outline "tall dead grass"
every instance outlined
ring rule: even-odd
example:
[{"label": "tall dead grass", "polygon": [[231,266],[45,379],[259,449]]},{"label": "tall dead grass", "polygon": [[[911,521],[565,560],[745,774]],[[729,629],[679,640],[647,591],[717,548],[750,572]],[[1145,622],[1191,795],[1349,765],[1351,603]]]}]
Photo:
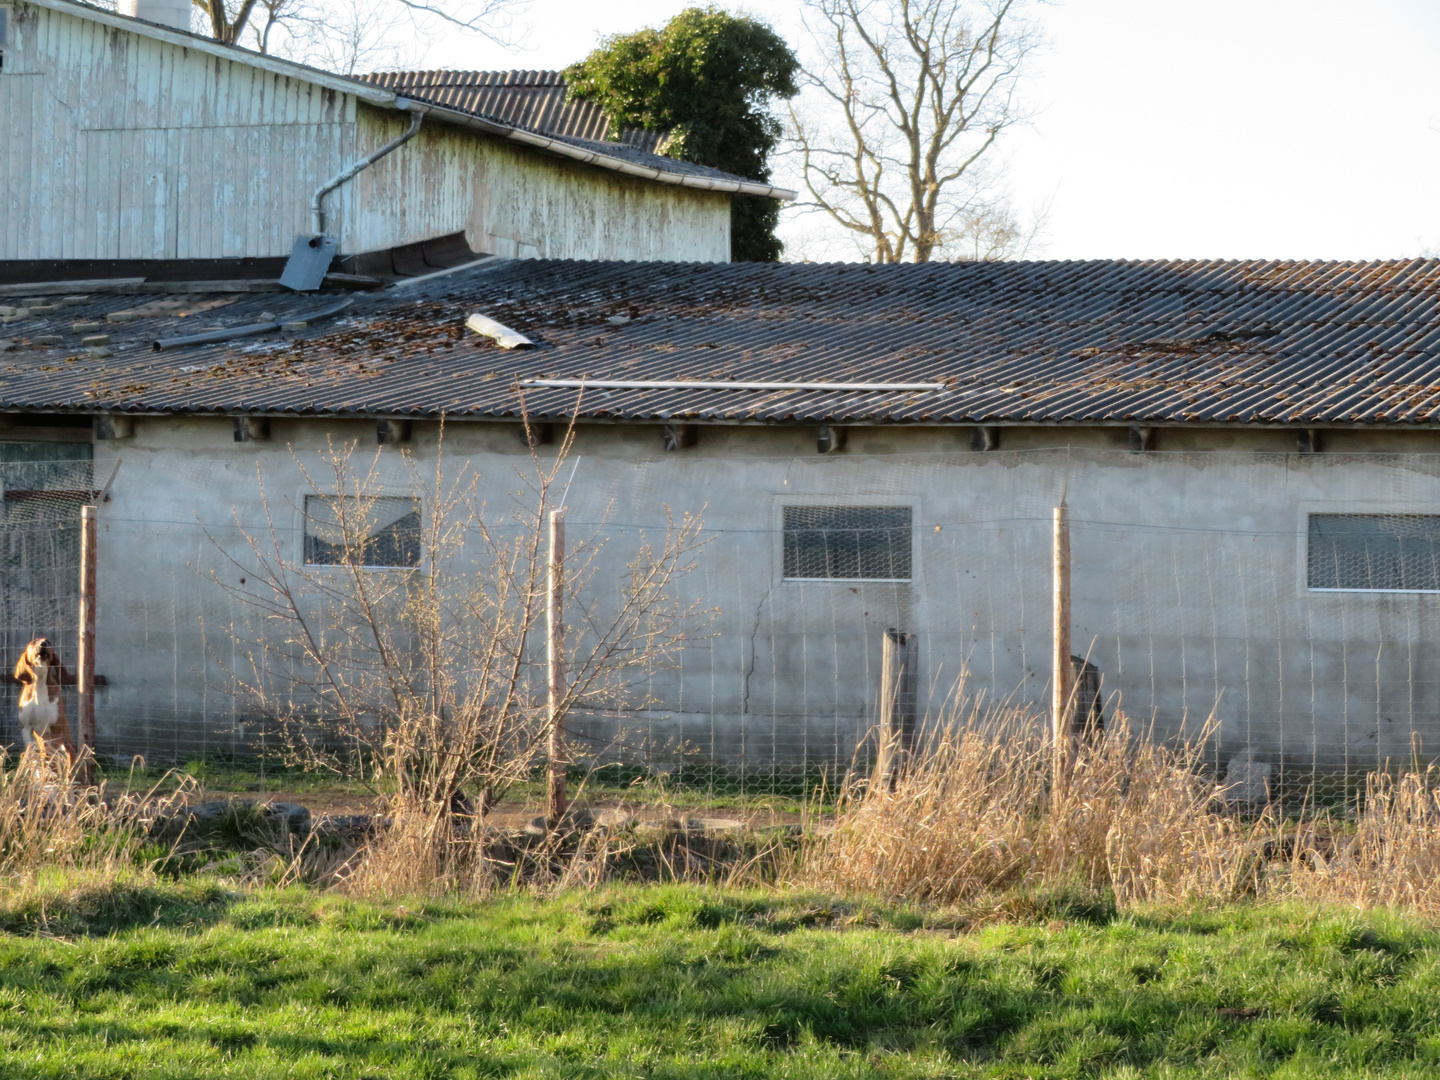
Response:
[{"label": "tall dead grass", "polygon": [[1311,830],[1291,860],[1286,886],[1289,892],[1301,898],[1342,903],[1350,906],[1403,908],[1430,916],[1440,916],[1440,771],[1433,766],[1396,774],[1370,773],[1351,828],[1327,822]]},{"label": "tall dead grass", "polygon": [[154,876],[142,855],[154,821],[175,816],[194,782],[162,795],[157,788],[138,792],[112,792],[103,784],[97,787],[81,783],[85,761],[34,747],[13,759],[0,750],[0,908],[34,902],[39,892],[59,898],[70,892],[102,890],[122,880],[132,883]]},{"label": "tall dead grass", "polygon": [[1120,903],[1204,897],[1230,899],[1259,891],[1264,870],[1258,855],[1277,826],[1269,814],[1249,822],[1234,814],[1214,812],[1218,789],[1201,767],[1203,734],[1174,746],[1148,737],[1119,714],[1103,737],[1078,747],[1073,773],[1058,802],[1051,797],[1049,739],[1037,718],[1017,708],[970,706],[930,731],[891,784],[872,777],[849,783],[840,794],[834,827],[809,841],[797,864],[797,879],[817,887],[922,902],[965,903],[987,893],[1018,888],[1110,888]]}]

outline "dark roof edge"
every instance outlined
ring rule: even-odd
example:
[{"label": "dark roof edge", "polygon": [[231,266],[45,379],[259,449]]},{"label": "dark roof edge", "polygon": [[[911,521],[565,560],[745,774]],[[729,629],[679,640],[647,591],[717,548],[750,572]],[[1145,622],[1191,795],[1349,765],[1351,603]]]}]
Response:
[{"label": "dark roof edge", "polygon": [[[1326,422],[1301,419],[1290,421],[1189,421],[1170,419],[1108,420],[1096,419],[1065,421],[983,419],[904,421],[865,419],[750,420],[680,417],[666,419],[536,413],[529,416],[532,422],[555,422],[612,426],[655,427],[678,423],[700,427],[812,428],[820,426],[885,429],[972,429],[976,427],[1014,429],[1117,429],[1140,428],[1200,430],[1343,431],[1440,431],[1440,421],[1372,421]],[[223,420],[242,415],[274,419],[367,421],[389,419],[475,423],[521,423],[520,414],[445,412],[393,410],[311,411],[214,407],[164,410],[151,408],[129,409],[114,406],[66,407],[10,404],[0,406],[0,419],[16,415],[95,416],[115,415],[156,419],[179,417]]]},{"label": "dark roof edge", "polygon": [[[388,91],[362,79],[336,75],[287,60],[266,56],[198,35],[104,10],[76,0],[21,0],[27,3],[214,56],[357,97],[372,106],[407,111],[421,104],[420,111],[450,124],[503,138],[604,169],[668,185],[794,201],[797,192],[745,179],[721,179],[645,166],[576,145],[564,139],[548,136],[489,118]],[[648,155],[663,162],[659,155]]]}]

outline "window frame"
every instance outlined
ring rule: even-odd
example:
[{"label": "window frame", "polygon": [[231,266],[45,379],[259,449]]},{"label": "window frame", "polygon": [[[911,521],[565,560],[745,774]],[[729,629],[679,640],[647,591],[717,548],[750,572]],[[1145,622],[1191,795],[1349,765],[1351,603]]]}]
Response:
[{"label": "window frame", "polygon": [[[296,503],[298,558],[296,564],[306,572],[345,571],[351,569],[379,573],[416,571],[424,565],[428,554],[425,543],[424,534],[425,511],[423,498],[408,491],[401,492],[381,491],[359,496],[312,490],[305,490],[299,493]],[[414,565],[387,565],[366,563],[353,567],[345,562],[329,563],[313,563],[308,560],[308,515],[306,511],[306,500],[311,497],[331,499],[340,498],[396,498],[410,500],[418,506],[420,520],[419,555]]]},{"label": "window frame", "polygon": [[[782,492],[774,496],[775,541],[773,547],[776,579],[783,585],[835,585],[849,587],[860,585],[912,585],[921,577],[921,546],[916,541],[918,499],[905,496],[870,493],[839,495],[813,495],[797,496]],[[869,508],[904,509],[910,510],[910,576],[903,578],[790,577],[785,574],[785,511],[787,507],[863,509]]]},{"label": "window frame", "polygon": [[1296,572],[1299,594],[1319,597],[1348,595],[1440,596],[1440,585],[1432,589],[1380,588],[1345,586],[1311,586],[1309,574],[1309,538],[1310,518],[1315,515],[1418,516],[1440,518],[1440,511],[1433,502],[1416,505],[1379,504],[1373,501],[1351,502],[1306,502],[1298,506],[1297,550],[1297,565]]}]

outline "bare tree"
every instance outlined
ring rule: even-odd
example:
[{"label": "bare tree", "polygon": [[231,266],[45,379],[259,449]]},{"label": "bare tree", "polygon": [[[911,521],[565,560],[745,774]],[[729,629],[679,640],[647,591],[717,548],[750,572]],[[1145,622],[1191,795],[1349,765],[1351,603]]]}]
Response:
[{"label": "bare tree", "polygon": [[1027,235],[997,188],[994,149],[1002,134],[1025,118],[1016,90],[1038,38],[1036,30],[1020,13],[1021,0],[806,0],[806,22],[816,47],[804,74],[805,91],[791,107],[792,126],[812,204],[851,232],[875,262],[929,261],[935,258],[1000,258],[1014,253]]},{"label": "bare tree", "polygon": [[[399,20],[406,23],[413,36],[434,37],[441,28],[473,33],[501,44],[511,44],[511,16],[524,7],[528,0],[192,0],[212,38],[228,44],[242,44],[249,32],[260,52],[277,52],[301,61],[322,59],[327,51],[355,57],[357,49],[345,50],[346,39],[354,37],[358,26],[371,48],[378,48],[376,29],[393,30]],[[310,53],[291,56],[283,40],[276,41],[275,28],[288,26],[305,28],[305,32],[291,35],[296,41],[311,43]],[[326,39],[324,49],[313,48],[316,37]]]},{"label": "bare tree", "polygon": [[[245,669],[231,672],[237,693],[276,725],[287,756],[295,763],[362,781],[388,799],[393,825],[384,841],[391,858],[375,860],[388,888],[425,888],[484,871],[472,840],[489,805],[535,768],[551,723],[543,644],[546,580],[545,520],[560,491],[569,437],[551,461],[533,457],[512,513],[496,514],[480,498],[479,476],[464,466],[448,477],[439,463],[427,479],[409,457],[407,494],[397,496],[394,477],[383,483],[379,454],[366,465],[353,445],[331,448],[318,476],[301,464],[307,485],[319,493],[296,510],[308,521],[303,550],[273,520],[268,534],[245,531],[241,550],[218,547],[249,584],[235,586],[236,574],[213,579],[258,618],[234,630]],[[676,581],[693,566],[700,521],[688,516],[669,525],[653,544],[641,536],[624,560],[601,555],[609,543],[601,534],[572,546],[566,564],[568,674],[556,714],[646,706],[644,686],[658,668],[674,663],[683,638],[705,612],[675,596]]]},{"label": "bare tree", "polygon": [[365,70],[400,69],[417,65],[425,36],[417,31],[405,9],[396,4],[380,4],[367,0],[257,0],[256,12],[250,17],[245,42],[264,55],[275,55],[347,76]]}]

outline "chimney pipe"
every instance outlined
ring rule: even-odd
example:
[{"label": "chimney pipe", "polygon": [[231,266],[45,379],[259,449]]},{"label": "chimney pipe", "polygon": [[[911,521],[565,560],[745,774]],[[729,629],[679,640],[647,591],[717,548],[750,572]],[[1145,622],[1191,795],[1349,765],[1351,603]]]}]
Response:
[{"label": "chimney pipe", "polygon": [[120,0],[119,7],[120,14],[184,31],[191,30],[190,15],[192,5],[190,0]]}]

